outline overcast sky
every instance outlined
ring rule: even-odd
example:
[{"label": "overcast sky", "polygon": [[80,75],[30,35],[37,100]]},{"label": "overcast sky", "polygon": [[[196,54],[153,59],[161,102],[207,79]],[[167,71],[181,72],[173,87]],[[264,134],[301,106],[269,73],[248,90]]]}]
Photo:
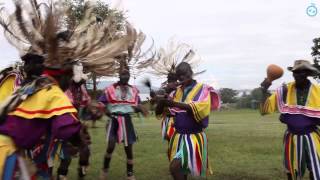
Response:
[{"label": "overcast sky", "polygon": [[[236,89],[240,89],[253,88],[258,86],[265,76],[265,70],[268,64],[274,63],[279,65],[284,68],[292,65],[295,59],[307,59],[311,60],[310,49],[313,44],[312,39],[320,36],[320,14],[314,17],[309,17],[306,13],[306,9],[310,4],[311,0],[195,0],[122,0],[123,8],[128,10],[127,16],[132,23],[146,34],[154,39],[157,47],[165,46],[168,40],[173,36],[180,41],[185,42],[193,46],[203,60],[199,70],[206,69],[206,73],[197,77],[198,80],[220,87],[228,87]],[[0,58],[2,62],[0,67],[4,67],[12,61],[18,58],[16,50],[7,44],[2,34],[0,37]],[[275,82],[275,87],[283,82],[287,82],[292,79],[289,71],[285,70],[285,76]],[[314,1],[320,7],[320,2]],[[156,85],[162,81],[159,79]]]}]

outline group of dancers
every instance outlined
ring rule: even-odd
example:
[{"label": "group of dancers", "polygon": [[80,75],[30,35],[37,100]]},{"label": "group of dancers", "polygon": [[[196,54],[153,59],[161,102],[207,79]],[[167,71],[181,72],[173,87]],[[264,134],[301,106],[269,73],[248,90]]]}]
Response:
[{"label": "group of dancers", "polygon": [[[167,48],[162,48],[154,52],[151,48],[146,51],[140,50],[146,37],[143,33],[139,33],[128,21],[121,30],[110,28],[110,23],[115,20],[110,17],[99,21],[93,14],[91,5],[86,6],[84,17],[78,23],[66,24],[65,8],[60,2],[48,4],[31,1],[15,1],[15,12],[11,14],[1,14],[0,23],[4,30],[4,35],[10,44],[18,50],[21,56],[21,60],[0,72],[0,179],[6,180],[15,179],[67,179],[69,165],[74,154],[79,154],[78,178],[84,179],[89,165],[91,139],[86,125],[82,120],[87,119],[96,120],[105,115],[109,118],[106,128],[107,146],[99,179],[108,179],[111,159],[116,144],[123,143],[127,161],[126,179],[135,180],[133,145],[137,139],[131,115],[138,112],[148,117],[150,111],[141,104],[138,88],[128,83],[133,72],[141,72],[147,69],[154,74],[167,78],[159,90],[153,90],[150,81],[145,83],[150,89],[150,102],[155,108],[156,117],[161,119],[161,137],[168,142],[167,154],[170,172],[174,180],[186,180],[188,175],[207,177],[211,172],[208,157],[208,138],[205,132],[209,122],[210,111],[220,108],[219,93],[210,86],[194,80],[195,76],[205,71],[194,72],[199,58],[188,44],[172,42]],[[268,90],[272,83],[268,78],[261,83],[262,98],[260,109],[262,115],[280,111],[280,121],[287,125],[284,140],[284,164],[288,179],[302,179],[307,168],[310,173],[310,179],[320,179],[320,133],[318,129],[320,114],[320,86],[310,81],[307,77],[320,75],[318,68],[306,60],[297,60],[288,70],[293,73],[294,81],[283,85],[272,94]],[[96,99],[90,97],[85,86],[89,73],[94,73],[95,75],[119,78],[117,82],[105,88],[101,96]],[[60,162],[56,173],[52,172],[58,158]]]},{"label": "group of dancers", "polygon": [[[99,22],[92,12],[93,5],[87,4],[84,17],[77,23],[66,25],[65,9],[61,3],[43,3],[39,4],[35,1],[14,1],[15,11],[11,14],[2,14],[0,23],[4,30],[4,35],[10,44],[17,49],[21,56],[21,60],[0,72],[0,177],[5,180],[14,179],[67,179],[69,165],[75,154],[79,154],[78,178],[83,179],[87,173],[89,163],[91,139],[83,119],[98,119],[105,114],[109,120],[106,128],[107,140],[107,146],[99,179],[108,179],[110,163],[116,143],[123,143],[127,159],[127,179],[135,179],[133,167],[133,146],[137,138],[131,117],[132,113],[140,112],[146,117],[150,112],[142,105],[137,88],[128,82],[133,71],[141,71],[149,69],[156,74],[160,74],[168,78],[160,90],[151,90],[151,102],[156,108],[156,116],[162,119],[162,126],[163,138],[168,141],[168,157],[170,161],[170,170],[174,179],[186,179],[189,173],[196,176],[208,176],[209,170],[206,130],[211,110],[219,108],[220,102],[217,92],[210,86],[200,83],[193,79],[193,62],[198,60],[193,50],[188,45],[181,43],[171,47],[166,51],[162,49],[156,52],[151,48],[143,52],[141,47],[146,38],[143,33],[138,31],[128,22],[123,26],[121,31],[109,27],[110,23],[115,20],[111,17]],[[94,73],[95,75],[111,77],[117,76],[119,80],[105,89],[101,96],[92,100],[85,86],[89,73]],[[60,163],[56,173],[52,171],[58,159]]]}]

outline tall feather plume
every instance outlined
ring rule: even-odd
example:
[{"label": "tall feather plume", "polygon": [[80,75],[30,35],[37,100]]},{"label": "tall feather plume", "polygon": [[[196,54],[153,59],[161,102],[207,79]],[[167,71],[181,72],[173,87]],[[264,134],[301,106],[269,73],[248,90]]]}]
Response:
[{"label": "tall feather plume", "polygon": [[[39,20],[35,20],[34,11],[30,9],[37,7],[36,1],[30,1],[14,1],[16,9],[14,13],[10,15],[1,13],[1,19],[6,19],[6,24],[2,20],[1,25],[4,29],[4,34],[7,39],[13,46],[17,48],[20,53],[23,54],[27,51],[31,51],[35,53],[42,54],[44,51],[43,34],[42,32],[39,32],[40,27],[44,25],[38,23],[40,18],[36,18]],[[32,2],[34,4],[27,4]],[[28,49],[25,48],[28,47]]]},{"label": "tall feather plume", "polygon": [[130,37],[126,35],[119,36],[116,31],[111,25],[115,17],[110,16],[103,20],[98,22],[96,17],[94,13],[92,13],[93,9],[92,5],[87,4],[85,9],[85,13],[84,18],[79,21],[79,24],[77,24],[69,30],[71,32],[67,42],[61,42],[59,48],[59,58],[64,59],[66,58],[71,59],[76,59],[81,62],[86,69],[90,71],[94,72],[98,75],[107,76],[113,76],[116,72],[114,67],[118,56],[126,52],[130,43]]},{"label": "tall feather plume", "polygon": [[54,10],[52,9],[54,8],[52,4],[51,4],[49,9],[50,9],[47,15],[46,21],[46,25],[44,31],[46,35],[44,36],[44,40],[47,47],[46,48],[46,52],[47,56],[46,65],[48,66],[52,66],[56,64],[59,64],[57,56],[58,44],[58,42],[56,34],[58,31],[57,19],[56,19]]},{"label": "tall feather plume", "polygon": [[4,28],[6,39],[22,53],[30,52],[42,55],[46,55],[45,64],[48,66],[62,66],[68,63],[72,63],[76,60],[81,62],[87,71],[95,72],[98,75],[108,76],[115,75],[117,71],[117,57],[128,53],[128,49],[132,55],[130,59],[137,63],[142,67],[144,63],[136,59],[143,54],[140,48],[144,41],[145,37],[142,33],[138,34],[135,29],[130,26],[125,27],[121,32],[114,26],[112,22],[117,21],[116,17],[111,16],[98,22],[96,16],[93,12],[94,6],[91,4],[86,4],[85,9],[85,15],[80,21],[69,26],[66,26],[66,17],[70,11],[64,7],[62,2],[56,2],[42,3],[38,4],[37,0],[29,0],[25,1],[14,1],[16,6],[15,13],[7,16],[0,16],[0,23]]},{"label": "tall feather plume", "polygon": [[[201,59],[196,54],[192,48],[188,44],[176,42],[174,39],[170,39],[166,48],[160,48],[152,65],[151,64],[152,69],[151,73],[158,76],[166,76],[171,73],[175,73],[175,70],[178,64],[182,62],[186,62],[190,64],[194,70],[195,67],[196,68],[199,63]],[[205,71],[195,72],[194,75],[196,75],[206,72]]]},{"label": "tall feather plume", "polygon": [[120,67],[121,63],[126,63],[128,68],[130,69],[132,74],[136,77],[137,75],[142,73],[148,67],[153,63],[155,55],[156,54],[153,49],[154,49],[154,42],[152,39],[152,44],[145,50],[142,49],[144,44],[147,44],[145,43],[146,39],[146,35],[143,32],[139,31],[139,32],[128,22],[127,21],[126,28],[126,35],[128,38],[129,44],[127,50],[127,54],[126,61],[120,62],[119,65]]},{"label": "tall feather plume", "polygon": [[32,24],[34,28],[35,29],[39,32],[42,32],[43,30],[43,26],[44,24],[42,20],[41,6],[41,4],[38,4],[37,0],[29,0],[29,2],[31,6],[31,8],[29,12],[28,12],[30,15],[32,22]]},{"label": "tall feather plume", "polygon": [[[30,4],[26,3],[23,2],[25,1],[15,1],[15,5],[16,9],[14,15],[15,13],[15,22],[18,26],[18,28],[20,32],[20,36],[21,36],[28,41],[35,51],[38,51],[43,53],[43,43],[38,43],[43,39],[40,35],[40,38],[39,38],[39,34],[37,31],[37,29],[35,29],[33,23],[33,19],[30,13],[30,12],[34,12],[32,10],[28,10],[32,7]],[[38,38],[41,39],[39,41]]]},{"label": "tall feather plume", "polygon": [[15,8],[16,6],[15,15],[16,19],[18,23],[18,25],[21,31],[23,36],[27,39],[30,40],[29,34],[30,35],[28,31],[25,23],[23,18],[22,11],[21,2],[19,1],[15,1]]},{"label": "tall feather plume", "polygon": [[11,17],[6,13],[4,8],[1,8],[0,23],[4,30],[4,34],[8,40],[9,43],[15,47],[20,49],[26,49],[21,47],[23,45],[21,44],[26,44],[26,46],[28,45],[27,41],[24,39],[19,37],[19,35],[16,31],[15,29],[18,29],[18,27],[17,25],[12,23],[11,20],[13,17],[12,15]]}]

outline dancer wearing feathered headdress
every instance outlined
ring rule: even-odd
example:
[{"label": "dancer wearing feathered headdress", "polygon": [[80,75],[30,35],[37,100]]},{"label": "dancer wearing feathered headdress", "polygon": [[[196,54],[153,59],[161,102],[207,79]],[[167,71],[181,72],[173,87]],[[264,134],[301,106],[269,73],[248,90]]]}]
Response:
[{"label": "dancer wearing feathered headdress", "polygon": [[133,170],[133,151],[132,147],[136,140],[136,136],[130,113],[141,112],[146,116],[147,112],[140,103],[139,92],[136,87],[128,83],[131,75],[131,70],[139,70],[148,67],[152,63],[154,55],[146,56],[150,50],[143,52],[141,48],[146,36],[141,32],[139,33],[128,23],[128,34],[130,34],[131,42],[127,50],[127,52],[119,56],[115,67],[118,73],[119,81],[106,88],[103,95],[99,99],[107,108],[107,114],[110,118],[107,128],[107,136],[108,146],[105,154],[103,167],[100,179],[106,179],[108,172],[111,159],[116,143],[123,143],[127,158],[127,179],[134,179]]},{"label": "dancer wearing feathered headdress", "polygon": [[[196,56],[194,50],[188,45],[184,43],[179,43],[173,40],[169,41],[167,48],[161,48],[158,52],[154,62],[151,67],[152,67],[152,73],[157,76],[168,78],[162,85],[160,89],[156,92],[151,91],[152,102],[156,102],[158,97],[168,97],[170,93],[174,91],[179,84],[175,73],[177,65],[182,62],[188,62],[193,68],[193,69],[197,66],[200,61],[200,57]],[[173,125],[173,117],[168,110],[164,111],[161,117],[162,121],[161,126],[162,138],[169,142],[171,138],[175,131]],[[198,74],[203,73],[204,71],[195,73]],[[149,86],[151,89],[151,82]],[[155,108],[158,109],[159,107]]]},{"label": "dancer wearing feathered headdress", "polygon": [[[65,9],[62,3],[39,4],[35,1],[14,1],[16,6],[15,13],[7,16],[2,11],[0,23],[4,29],[5,35],[7,39],[12,45],[18,49],[21,54],[34,55],[41,57],[45,66],[44,75],[26,83],[1,104],[0,113],[1,117],[0,130],[0,177],[3,179],[10,179],[16,175],[16,166],[21,171],[20,175],[26,178],[30,176],[26,170],[22,159],[17,152],[21,149],[32,149],[35,145],[41,143],[46,145],[41,147],[47,150],[45,154],[49,156],[56,139],[60,139],[70,142],[75,146],[79,146],[87,144],[89,140],[85,130],[74,115],[76,110],[63,91],[67,89],[74,74],[73,70],[74,60],[81,62],[86,69],[93,72],[110,74],[110,69],[115,63],[114,58],[128,49],[128,45],[131,39],[126,36],[121,36],[106,44],[106,38],[110,38],[108,24],[111,22],[105,21],[99,24],[94,24],[95,19],[90,14],[91,7],[89,5],[84,21],[72,29],[68,29],[67,38],[59,33],[65,31]],[[47,136],[46,140],[50,141],[44,143],[42,137]],[[50,161],[46,165],[52,165]],[[37,150],[32,153],[37,154]]]},{"label": "dancer wearing feathered headdress", "polygon": [[[156,114],[160,115],[168,108],[171,116],[173,116],[173,125],[175,131],[170,139],[169,148],[170,171],[174,179],[186,179],[188,174],[190,173],[194,176],[207,176],[209,172],[208,161],[208,157],[207,140],[205,130],[208,125],[209,116],[211,111],[220,107],[220,98],[216,91],[210,86],[200,83],[193,79],[194,73],[189,63],[185,61],[181,61],[175,68],[175,75],[178,80],[180,85],[170,94],[169,98],[158,98]],[[187,59],[194,57],[194,52],[189,50],[183,57]],[[173,51],[173,54],[177,52],[179,51]]]}]

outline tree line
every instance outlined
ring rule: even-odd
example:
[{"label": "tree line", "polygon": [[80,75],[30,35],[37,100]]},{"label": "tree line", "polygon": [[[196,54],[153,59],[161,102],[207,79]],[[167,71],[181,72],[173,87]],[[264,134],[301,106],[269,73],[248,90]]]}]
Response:
[{"label": "tree line", "polygon": [[229,88],[222,88],[218,91],[220,91],[220,94],[223,108],[246,108],[257,109],[262,98],[262,94],[259,88],[256,88],[252,90],[249,92],[244,91],[241,95],[240,92],[240,91]]}]

